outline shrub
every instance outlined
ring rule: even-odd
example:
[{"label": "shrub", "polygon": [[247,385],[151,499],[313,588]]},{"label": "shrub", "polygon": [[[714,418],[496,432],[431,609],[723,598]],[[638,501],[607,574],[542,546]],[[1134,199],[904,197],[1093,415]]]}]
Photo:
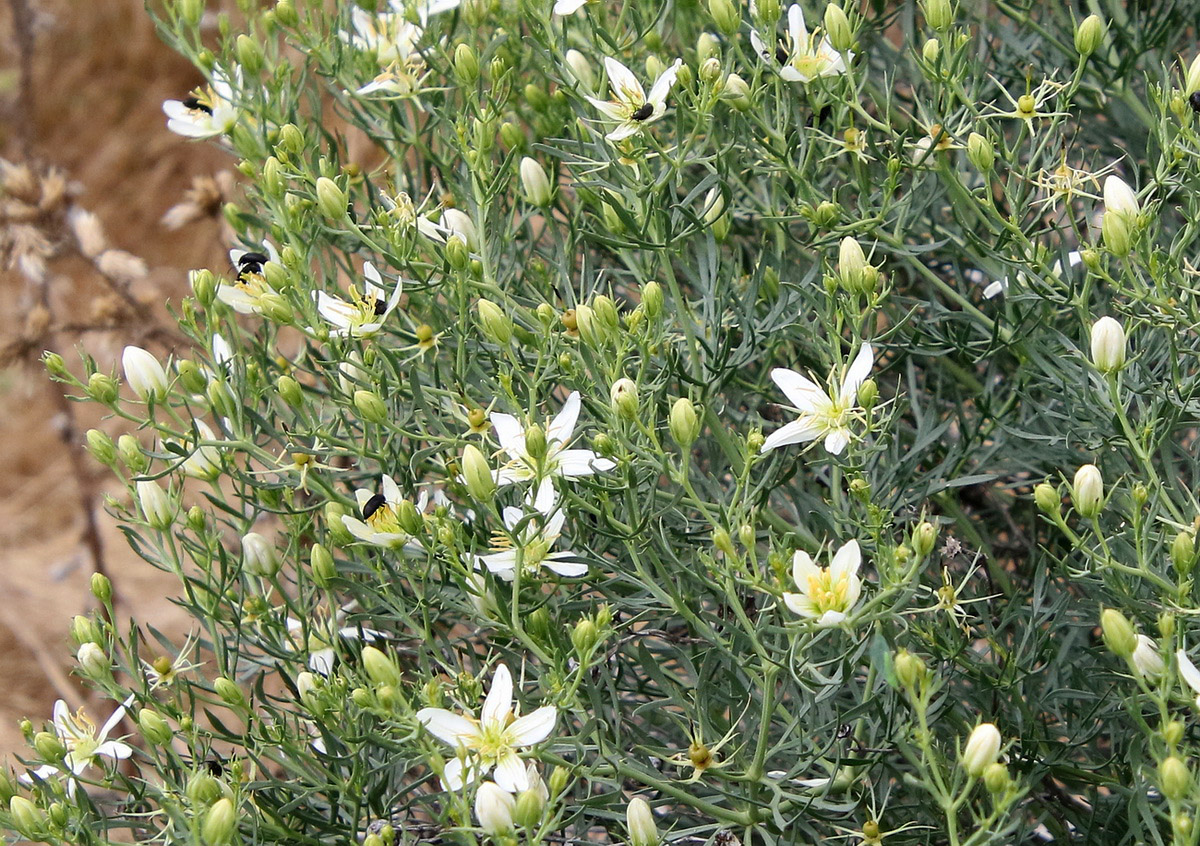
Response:
[{"label": "shrub", "polygon": [[55,843],[342,843],[453,842],[808,843],[1196,842],[1195,640],[1196,416],[1200,401],[1197,277],[1200,65],[1176,66],[1189,9],[1105,4],[1109,22],[1054,3],[801,5],[467,0],[374,9],[291,0],[217,19],[218,39],[204,46],[201,0],[174,0],[156,10],[164,37],[201,67],[209,84],[165,108],[172,130],[222,143],[239,161],[245,200],[224,210],[238,238],[229,267],[196,270],[178,312],[186,358],[128,348],[119,378],[86,359],[83,379],[50,354],[52,375],[129,424],[120,442],[90,432],[89,449],[128,485],[131,500],[111,505],[139,556],[176,576],[194,629],[182,643],[118,618],[106,579],[93,583],[103,611],[74,622],[80,673],[116,706],[103,731],[57,707],[53,726],[29,725],[30,761],[4,788],[5,823],[29,839]]}]

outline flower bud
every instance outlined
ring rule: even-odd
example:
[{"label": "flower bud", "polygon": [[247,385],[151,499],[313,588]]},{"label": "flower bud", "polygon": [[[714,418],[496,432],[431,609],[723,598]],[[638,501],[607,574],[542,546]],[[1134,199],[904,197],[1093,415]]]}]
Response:
[{"label": "flower bud", "polygon": [[642,797],[633,797],[627,807],[626,820],[630,846],[658,846],[660,840],[652,810],[648,803]]},{"label": "flower bud", "polygon": [[119,437],[117,443],[117,450],[123,462],[132,473],[140,475],[149,465],[149,460],[144,453],[136,437],[127,433]]},{"label": "flower bud", "polygon": [[1033,495],[1035,502],[1039,509],[1048,514],[1059,513],[1061,506],[1061,498],[1057,489],[1048,483],[1044,482],[1039,484],[1035,487]]},{"label": "flower bud", "polygon": [[90,579],[90,591],[97,600],[102,603],[108,603],[112,597],[112,585],[110,580],[105,574],[98,572],[94,572]]},{"label": "flower bud", "polygon": [[596,84],[595,70],[585,56],[576,49],[569,49],[564,57],[570,73],[583,88],[588,91],[594,91]]},{"label": "flower bud", "polygon": [[273,543],[257,532],[250,532],[243,536],[242,541],[243,562],[246,572],[259,577],[269,578],[275,575],[280,568],[281,562],[277,551]]},{"label": "flower bud", "polygon": [[1175,747],[1181,742],[1184,736],[1186,728],[1184,724],[1178,720],[1171,720],[1164,725],[1162,735],[1165,742],[1169,747]]},{"label": "flower bud", "polygon": [[829,39],[834,49],[840,53],[848,52],[854,44],[854,33],[846,14],[840,6],[831,2],[826,7],[824,14],[824,26]]},{"label": "flower bud", "polygon": [[139,713],[137,719],[139,730],[149,743],[158,746],[164,746],[171,742],[173,733],[165,719],[154,710],[147,708],[142,708]]},{"label": "flower bud", "polygon": [[1098,15],[1092,14],[1079,23],[1075,31],[1074,42],[1077,52],[1083,57],[1088,57],[1098,49],[1106,34],[1106,29],[1102,20]]},{"label": "flower bud", "polygon": [[166,397],[168,386],[166,373],[160,362],[150,353],[142,348],[130,345],[125,347],[122,357],[122,364],[127,382],[143,401],[148,402],[152,399],[160,401]]},{"label": "flower bud", "polygon": [[675,401],[670,412],[668,423],[670,432],[674,441],[683,449],[688,449],[698,437],[700,432],[700,424],[695,407],[687,397],[681,397]]},{"label": "flower bud", "polygon": [[78,646],[87,643],[102,644],[102,636],[98,625],[91,618],[81,615],[76,615],[72,621],[72,639]]},{"label": "flower bud", "polygon": [[938,534],[938,528],[933,524],[926,521],[918,525],[913,534],[912,541],[913,550],[919,557],[924,558],[931,554],[934,548]]},{"label": "flower bud", "polygon": [[1129,185],[1116,175],[1111,175],[1106,178],[1103,188],[1105,211],[1110,212],[1126,217],[1132,223],[1140,213],[1140,206],[1136,194]]},{"label": "flower bud", "polygon": [[161,530],[167,529],[173,522],[177,509],[177,505],[166,491],[157,483],[153,481],[145,480],[136,483],[136,494],[141,511],[147,523],[154,528]]},{"label": "flower bud", "polygon": [[63,379],[69,378],[70,374],[61,355],[51,351],[47,351],[43,353],[42,362],[52,377]]},{"label": "flower bud", "polygon": [[14,827],[24,836],[30,840],[39,841],[43,839],[40,835],[46,825],[46,815],[32,802],[23,796],[13,796],[9,803],[9,811],[12,817]]},{"label": "flower bud", "polygon": [[473,252],[479,249],[478,235],[472,219],[464,212],[456,208],[448,208],[442,214],[441,223],[452,232],[461,238],[468,250]]},{"label": "flower bud", "polygon": [[214,379],[209,382],[206,392],[206,397],[210,406],[216,414],[222,417],[232,417],[237,414],[239,405],[228,386],[220,379]]},{"label": "flower bud", "polygon": [[642,288],[641,300],[648,317],[655,320],[661,314],[664,298],[662,288],[658,282],[651,280],[646,283]]},{"label": "flower bud", "polygon": [[227,797],[223,797],[215,802],[209,809],[204,818],[201,828],[201,840],[205,846],[228,846],[231,842],[237,827],[236,811],[231,799]]},{"label": "flower bud", "polygon": [[90,375],[88,380],[87,391],[88,395],[94,400],[105,405],[110,405],[118,398],[118,384],[107,374],[97,372]]},{"label": "flower bud", "polygon": [[377,685],[388,685],[394,687],[399,687],[401,683],[401,673],[395,662],[386,654],[376,647],[370,646],[364,646],[361,653],[361,663],[369,679]]},{"label": "flower bud", "polygon": [[470,261],[469,251],[465,242],[462,238],[455,234],[450,236],[446,241],[445,252],[446,259],[451,268],[457,271],[463,271],[468,265]]},{"label": "flower bud", "polygon": [[1171,555],[1172,563],[1178,573],[1185,576],[1190,572],[1195,562],[1195,541],[1191,532],[1181,531],[1176,536],[1171,547]]},{"label": "flower bud", "polygon": [[697,55],[700,61],[704,61],[710,58],[720,58],[720,42],[711,32],[704,31],[697,37],[696,49]]},{"label": "flower bud", "polygon": [[489,502],[496,492],[496,485],[492,471],[485,456],[474,444],[465,446],[462,463],[464,481],[472,497],[480,502]]},{"label": "flower bud", "polygon": [[81,671],[87,676],[93,679],[100,680],[105,678],[111,674],[112,663],[101,647],[94,642],[86,642],[80,646],[76,656]]},{"label": "flower bud", "polygon": [[1007,790],[1011,783],[1011,779],[1008,770],[1003,764],[997,762],[989,765],[983,772],[983,779],[986,789],[992,794],[1000,794]]},{"label": "flower bud", "polygon": [[511,321],[498,305],[489,300],[481,298],[477,304],[477,309],[480,327],[488,338],[495,343],[501,346],[507,345],[511,341],[513,325]]},{"label": "flower bud", "polygon": [[488,834],[494,837],[508,833],[512,830],[515,801],[512,795],[491,781],[484,781],[477,790],[474,806],[475,814],[481,828]]},{"label": "flower bud", "polygon": [[954,11],[949,0],[923,0],[922,7],[926,21],[933,29],[940,31],[945,31],[952,25],[954,18]]},{"label": "flower bud", "polygon": [[600,326],[593,308],[586,304],[580,303],[574,310],[574,320],[580,336],[584,341],[593,346],[598,345],[603,339]]},{"label": "flower bud", "polygon": [[320,543],[314,543],[310,550],[310,567],[314,583],[321,588],[328,587],[332,579],[336,577],[336,568],[332,556],[326,548]]},{"label": "flower bud", "polygon": [[1159,764],[1159,786],[1167,800],[1176,801],[1187,795],[1192,785],[1192,778],[1189,770],[1185,762],[1176,756],[1169,756]]},{"label": "flower bud", "polygon": [[282,25],[288,27],[295,27],[298,22],[298,15],[295,10],[292,0],[277,0],[274,10],[276,20]]},{"label": "flower bud", "polygon": [[1200,55],[1197,55],[1192,61],[1189,66],[1185,77],[1184,96],[1190,98],[1194,94],[1200,90]]},{"label": "flower bud", "polygon": [[479,79],[480,69],[478,54],[469,44],[461,43],[454,49],[453,60],[453,67],[454,73],[459,82],[465,86],[474,86]]},{"label": "flower bud", "polygon": [[204,8],[204,0],[179,0],[177,8],[181,18],[188,26],[193,27],[197,26],[200,22],[203,16]]},{"label": "flower bud", "polygon": [[354,537],[345,527],[343,518],[348,513],[345,506],[341,503],[336,501],[331,501],[325,504],[324,513],[324,522],[329,535],[329,541],[336,546],[343,546],[354,541]]},{"label": "flower bud", "polygon": [[1076,510],[1083,518],[1090,519],[1095,517],[1102,511],[1104,496],[1103,480],[1099,470],[1095,465],[1089,464],[1079,468],[1074,477],[1072,488],[1072,496]]},{"label": "flower bud", "polygon": [[754,106],[751,99],[749,86],[743,78],[736,74],[730,74],[726,77],[724,85],[720,94],[720,98],[729,102],[736,110],[745,112]]},{"label": "flower bud", "polygon": [[741,23],[740,15],[731,0],[708,0],[708,8],[711,16],[719,31],[728,38],[737,34]]},{"label": "flower bud", "polygon": [[354,391],[353,400],[354,406],[360,417],[370,423],[383,424],[389,419],[388,409],[379,396],[374,392],[363,389]]},{"label": "flower bud", "polygon": [[303,392],[299,383],[291,377],[286,375],[281,375],[276,382],[276,389],[281,398],[286,403],[293,408],[299,408],[303,403]]},{"label": "flower bud", "polygon": [[205,390],[208,380],[206,376],[195,363],[189,359],[182,359],[176,363],[175,369],[185,390],[193,394],[201,394]]},{"label": "flower bud", "polygon": [[256,74],[263,68],[263,53],[261,47],[255,40],[244,34],[239,34],[235,41],[235,53],[238,62],[249,74]]},{"label": "flower bud", "polygon": [[978,133],[973,132],[968,136],[967,147],[967,155],[969,160],[980,172],[985,173],[992,170],[995,160],[995,152],[992,143],[985,137]]},{"label": "flower bud", "polygon": [[839,279],[844,289],[851,292],[860,291],[864,270],[868,266],[861,246],[854,238],[847,236],[840,242],[838,265]]},{"label": "flower bud", "polygon": [[546,172],[540,163],[531,157],[524,157],[521,161],[519,169],[523,189],[526,200],[534,206],[548,206],[553,198],[553,190]]},{"label": "flower bud", "polygon": [[111,437],[101,430],[95,429],[89,429],[86,434],[86,443],[88,451],[97,461],[107,466],[113,465],[116,460],[116,447]]},{"label": "flower bud", "polygon": [[699,79],[710,86],[722,81],[722,70],[720,58],[715,57],[708,57],[702,61],[699,70]]},{"label": "flower bud", "polygon": [[857,396],[858,403],[864,410],[869,411],[873,409],[878,399],[878,386],[874,379],[867,379],[862,382],[859,388]]},{"label": "flower bud", "polygon": [[903,649],[896,652],[893,662],[897,679],[904,688],[913,689],[923,681],[927,672],[926,666],[921,657]]},{"label": "flower bud", "polygon": [[981,723],[972,731],[963,750],[961,762],[968,775],[974,778],[979,778],[986,768],[997,761],[1002,743],[1000,733],[994,724],[988,723]]},{"label": "flower bud", "polygon": [[589,656],[599,640],[599,632],[594,622],[590,619],[584,618],[579,621],[572,630],[570,637],[577,654],[581,659]]},{"label": "flower bud", "polygon": [[33,743],[34,749],[43,760],[53,763],[61,762],[67,751],[65,745],[56,733],[45,731],[41,731],[34,736]]},{"label": "flower bud", "polygon": [[513,820],[518,824],[528,829],[534,829],[542,819],[546,803],[545,786],[535,774],[531,774],[531,780],[537,778],[537,785],[531,784],[531,788],[521,791],[516,797],[515,808],[513,814]]},{"label": "flower bud", "polygon": [[348,212],[347,199],[345,194],[339,186],[331,179],[327,177],[319,177],[316,182],[317,206],[325,216],[333,220],[340,220],[346,217]]},{"label": "flower bud", "polygon": [[226,677],[218,677],[213,683],[213,688],[222,701],[231,706],[239,707],[245,705],[245,699],[239,686],[232,680]]},{"label": "flower bud", "polygon": [[1101,231],[1103,242],[1110,252],[1120,258],[1128,256],[1132,249],[1132,239],[1127,216],[1113,212],[1104,212],[1101,223]]},{"label": "flower bud", "polygon": [[1162,675],[1165,665],[1156,643],[1146,635],[1138,634],[1135,641],[1136,645],[1130,659],[1133,668],[1141,677],[1153,680]]},{"label": "flower bud", "polygon": [[931,38],[926,40],[922,46],[922,58],[927,64],[931,66],[935,64],[940,54],[940,41],[936,38]]},{"label": "flower bud", "polygon": [[619,416],[627,420],[634,420],[637,416],[639,405],[639,400],[637,386],[631,379],[623,378],[616,381],[612,386],[610,392],[610,401],[614,412]]},{"label": "flower bud", "polygon": [[1100,620],[1103,639],[1110,650],[1119,657],[1129,660],[1138,645],[1136,635],[1132,625],[1121,612],[1113,608],[1102,609]]},{"label": "flower bud", "polygon": [[1126,355],[1126,337],[1122,325],[1113,318],[1105,316],[1101,318],[1092,326],[1090,339],[1092,359],[1098,371],[1107,374],[1120,370],[1125,365]]}]

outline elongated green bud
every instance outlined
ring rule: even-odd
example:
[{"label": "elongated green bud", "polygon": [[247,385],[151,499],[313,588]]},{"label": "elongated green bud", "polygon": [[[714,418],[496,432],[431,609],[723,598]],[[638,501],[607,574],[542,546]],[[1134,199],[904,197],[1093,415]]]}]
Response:
[{"label": "elongated green bud", "polygon": [[340,220],[346,217],[348,212],[346,195],[338,185],[331,179],[327,177],[319,177],[316,182],[317,206],[325,216],[334,220]]},{"label": "elongated green bud", "polygon": [[201,830],[201,838],[205,846],[228,846],[231,842],[237,827],[236,811],[231,799],[227,797],[223,797],[215,802],[205,815]]},{"label": "elongated green bud", "polygon": [[1137,636],[1131,623],[1119,610],[1108,608],[1102,611],[1100,618],[1103,639],[1111,651],[1119,657],[1129,660],[1137,646]]},{"label": "elongated green bud", "polygon": [[675,401],[669,416],[669,430],[676,443],[682,448],[687,449],[693,444],[699,435],[700,425],[695,408],[689,398],[681,397]]},{"label": "elongated green bud", "polygon": [[395,687],[399,687],[401,683],[401,673],[395,662],[387,655],[378,648],[371,646],[366,646],[362,648],[361,661],[368,677],[377,685],[389,685]]},{"label": "elongated green bud", "polygon": [[496,490],[496,486],[493,474],[486,458],[474,444],[468,446],[464,449],[462,465],[464,481],[473,498],[480,502],[490,501]]},{"label": "elongated green bud", "polygon": [[359,388],[353,395],[353,403],[360,416],[366,421],[377,424],[384,424],[389,418],[387,407],[376,393]]},{"label": "elongated green bud", "polygon": [[477,309],[480,327],[488,338],[497,344],[503,346],[508,344],[512,337],[512,323],[496,303],[482,298],[477,302]]}]

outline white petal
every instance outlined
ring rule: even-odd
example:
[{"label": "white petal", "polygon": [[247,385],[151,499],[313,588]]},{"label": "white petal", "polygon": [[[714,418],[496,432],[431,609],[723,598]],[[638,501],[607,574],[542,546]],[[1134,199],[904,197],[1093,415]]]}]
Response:
[{"label": "white petal", "polygon": [[614,462],[608,459],[598,457],[595,453],[589,450],[573,449],[560,452],[558,456],[558,470],[561,475],[571,477],[589,475],[610,470],[616,466]]},{"label": "white petal", "polygon": [[567,444],[571,439],[581,407],[580,394],[576,391],[570,394],[559,413],[551,422],[546,430],[547,443],[556,442],[563,445]]},{"label": "white petal", "polygon": [[984,298],[991,299],[1003,293],[1007,287],[1007,280],[998,280],[992,282],[984,288],[983,293]]},{"label": "white petal", "polygon": [[526,790],[529,785],[528,775],[525,766],[521,760],[515,753],[511,751],[498,760],[493,775],[496,784],[503,790],[514,793]]},{"label": "white petal", "polygon": [[512,710],[513,694],[513,683],[511,673],[504,663],[497,665],[492,681],[492,684],[483,705],[480,717],[481,725],[488,726],[497,725],[503,726]]},{"label": "white petal", "polygon": [[842,623],[846,618],[846,614],[839,611],[831,610],[825,612],[817,621],[817,626],[823,628],[836,626]]},{"label": "white petal", "polygon": [[524,428],[514,416],[504,413],[494,412],[490,415],[490,420],[494,428],[497,439],[502,448],[512,456],[514,452],[524,455]]},{"label": "white petal", "polygon": [[800,51],[807,49],[808,31],[803,16],[802,10],[799,4],[794,4],[788,8],[788,22],[789,30],[793,43],[793,50]]},{"label": "white petal", "polygon": [[839,428],[829,431],[826,436],[824,444],[827,451],[833,455],[840,455],[850,441],[850,436],[848,431],[844,428]]},{"label": "white petal", "polygon": [[647,97],[647,102],[654,104],[662,104],[676,81],[679,68],[682,64],[682,59],[677,59],[674,63],[661,74],[652,87]]},{"label": "white petal", "polygon": [[793,558],[792,577],[798,588],[803,592],[807,592],[809,579],[815,576],[819,576],[821,571],[812,560],[808,553],[802,550],[797,550],[794,554]]},{"label": "white petal", "polygon": [[550,478],[546,478],[540,484],[532,504],[537,511],[544,515],[550,515],[554,510],[557,499],[557,493]]},{"label": "white petal", "polygon": [[311,670],[323,676],[328,676],[332,671],[335,661],[335,651],[332,646],[312,652],[310,655],[308,665]]},{"label": "white petal", "polygon": [[811,380],[797,372],[786,368],[776,368],[771,371],[771,377],[787,397],[794,407],[803,412],[813,412],[826,409],[831,405],[830,400],[827,394]]},{"label": "white petal", "polygon": [[1185,683],[1200,695],[1200,671],[1189,658],[1183,649],[1179,649],[1176,654],[1176,657],[1180,673]]},{"label": "white petal", "polygon": [[134,750],[128,745],[119,741],[112,740],[104,742],[97,747],[95,754],[99,756],[106,757],[116,760],[122,760],[130,757]]},{"label": "white petal", "polygon": [[517,564],[517,551],[512,549],[478,557],[478,561],[482,563],[489,571],[498,574],[502,574],[507,573],[511,575],[515,569]]},{"label": "white petal", "polygon": [[642,127],[642,123],[630,121],[626,121],[605,135],[606,140],[613,142],[617,142],[630,137],[640,132]]},{"label": "white petal", "polygon": [[553,8],[553,13],[557,15],[568,15],[573,14],[585,5],[588,0],[557,0]]},{"label": "white petal", "polygon": [[622,63],[611,57],[605,57],[604,63],[610,86],[615,96],[619,100],[632,103],[636,101],[636,105],[641,106],[646,100],[644,90],[635,75]]},{"label": "white petal", "polygon": [[809,417],[803,417],[797,420],[787,424],[766,437],[759,452],[764,453],[782,446],[811,441],[820,435],[823,430],[821,425]]},{"label": "white petal", "polygon": [[861,564],[861,552],[857,540],[852,539],[841,547],[835,555],[829,569],[834,582],[857,574]]},{"label": "white petal", "polygon": [[553,554],[543,561],[543,566],[561,576],[569,578],[576,578],[586,575],[589,569],[588,565],[576,562],[572,562],[556,560],[559,556],[573,555],[573,553],[562,552]]},{"label": "white petal", "polygon": [[403,498],[402,494],[398,486],[394,480],[390,475],[384,474],[381,478],[383,495],[388,504],[394,505],[399,503]]},{"label": "white petal", "polygon": [[801,616],[810,617],[817,616],[810,598],[807,594],[784,592],[783,599],[785,604],[792,612]]},{"label": "white petal", "polygon": [[417,712],[416,718],[429,732],[439,739],[453,746],[465,745],[472,748],[479,740],[479,727],[475,722],[461,715],[439,708],[424,708]]},{"label": "white petal", "polygon": [[534,711],[515,720],[508,728],[507,733],[513,745],[517,747],[523,747],[537,743],[548,737],[553,730],[557,719],[557,709],[553,706],[542,706]]},{"label": "white petal", "polygon": [[622,104],[601,100],[588,96],[586,99],[598,110],[608,118],[615,121],[624,121],[629,111],[628,107]]},{"label": "white petal", "polygon": [[864,343],[847,371],[841,386],[840,395],[841,403],[846,406],[853,405],[856,400],[858,390],[862,383],[869,376],[873,363],[873,349],[871,345]]},{"label": "white petal", "polygon": [[456,758],[446,763],[443,773],[443,780],[446,790],[456,791],[462,788],[465,783],[473,782],[477,776],[479,769],[470,758],[465,766],[461,759]]}]

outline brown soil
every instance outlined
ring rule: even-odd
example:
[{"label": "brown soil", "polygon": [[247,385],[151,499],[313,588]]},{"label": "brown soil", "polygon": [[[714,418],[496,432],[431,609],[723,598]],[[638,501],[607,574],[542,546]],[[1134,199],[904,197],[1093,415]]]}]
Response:
[{"label": "brown soil", "polygon": [[[159,41],[140,0],[27,0],[34,16],[32,121],[18,105],[18,52],[8,0],[0,16],[0,151],[9,161],[21,161],[20,127],[32,126],[34,163],[61,167],[81,188],[78,204],[98,214],[111,244],[144,258],[151,272],[132,292],[166,318],[161,305],[186,293],[186,270],[198,267],[222,268],[224,251],[217,221],[208,218],[171,233],[158,222],[195,178],[233,167],[233,159],[211,145],[191,143],[167,131],[160,103],[185,93],[201,80],[191,66]],[[27,716],[40,724],[60,695],[75,705],[89,701],[70,674],[73,663],[68,635],[71,617],[95,607],[88,588],[93,562],[82,537],[86,519],[79,500],[80,484],[124,496],[124,490],[106,470],[85,454],[89,478],[79,479],[60,434],[66,420],[37,357],[42,347],[55,346],[76,373],[80,370],[75,348],[86,349],[105,370],[114,368],[123,344],[145,338],[144,323],[129,322],[115,331],[61,331],[62,324],[87,322],[113,299],[92,266],[78,258],[51,262],[50,293],[52,320],[48,331],[33,336],[28,352],[0,373],[0,638],[0,755],[26,750],[17,722]],[[127,621],[131,615],[183,637],[188,623],[167,600],[175,583],[134,557],[97,498],[105,562],[122,602],[118,613]],[[19,273],[0,266],[0,339],[6,342],[29,332],[29,312],[40,296]],[[117,435],[123,428],[102,423],[93,404],[74,405],[77,444],[88,427],[100,425]],[[147,342],[156,353],[168,352]]]}]

